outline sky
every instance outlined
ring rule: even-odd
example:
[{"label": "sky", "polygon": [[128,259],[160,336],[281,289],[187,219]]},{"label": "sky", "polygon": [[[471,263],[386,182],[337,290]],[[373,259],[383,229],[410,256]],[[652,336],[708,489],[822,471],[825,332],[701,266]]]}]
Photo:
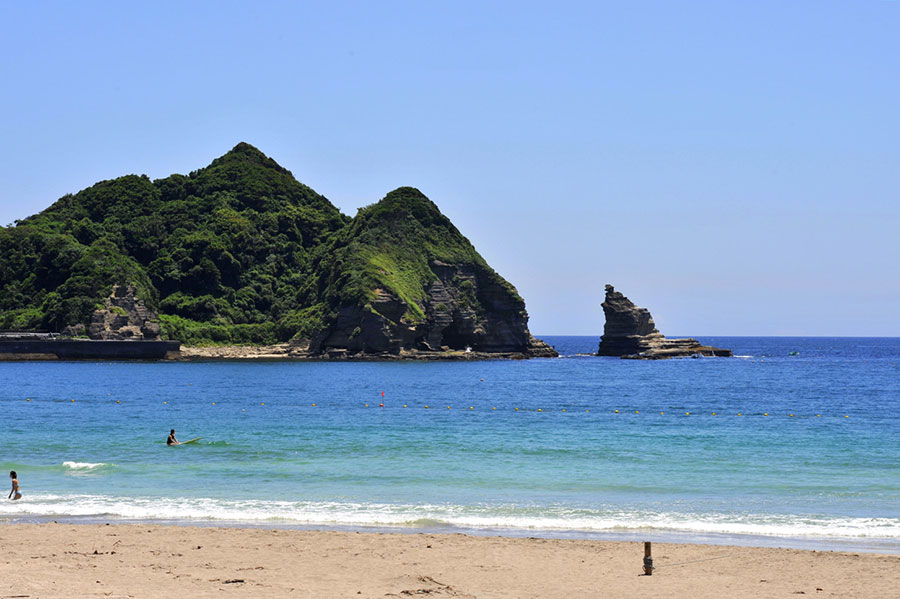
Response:
[{"label": "sky", "polygon": [[415,186],[425,193],[526,300],[532,332],[539,335],[600,335],[604,325],[601,302],[607,282],[652,312],[659,329],[668,336],[771,335],[900,336],[900,1],[877,1],[395,2],[56,2],[0,0],[0,225],[10,224],[98,181],[132,173],[158,178],[202,168],[241,141],[252,143],[350,216],[400,186]]}]

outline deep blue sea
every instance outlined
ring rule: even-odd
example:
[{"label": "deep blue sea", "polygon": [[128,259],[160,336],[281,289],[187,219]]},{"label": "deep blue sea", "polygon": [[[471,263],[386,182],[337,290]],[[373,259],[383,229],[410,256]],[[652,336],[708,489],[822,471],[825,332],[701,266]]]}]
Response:
[{"label": "deep blue sea", "polygon": [[[702,338],[703,343],[732,348],[738,357],[641,362],[580,355],[596,350],[598,337],[544,337],[563,357],[523,361],[339,363],[320,362],[168,363],[50,362],[0,363],[0,409],[3,417],[0,469],[17,470],[24,499],[0,504],[0,521],[120,521],[421,531],[426,530],[516,535],[719,542],[900,552],[900,338]],[[203,436],[197,444],[167,448],[165,438],[172,427],[181,440]]]}]

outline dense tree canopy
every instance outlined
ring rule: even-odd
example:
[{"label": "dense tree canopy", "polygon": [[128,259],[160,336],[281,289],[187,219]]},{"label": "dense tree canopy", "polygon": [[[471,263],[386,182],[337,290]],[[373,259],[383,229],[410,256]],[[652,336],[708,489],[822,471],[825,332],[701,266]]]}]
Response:
[{"label": "dense tree canopy", "polygon": [[419,300],[434,277],[428,265],[433,260],[476,265],[484,275],[516,291],[489,267],[472,246],[426,196],[412,188],[401,188],[350,218],[342,214],[325,198],[296,180],[291,173],[250,145],[243,142],[204,169],[152,181],[145,176],[130,175],[98,183],[73,195],[66,195],[44,211],[0,230],[0,328],[59,330],[74,323],[87,323],[115,283],[132,283],[149,308],[159,312],[164,335],[190,343],[269,343],[313,335],[331,322],[343,304],[366,305],[376,288],[386,289],[405,302],[411,322],[424,317]]}]

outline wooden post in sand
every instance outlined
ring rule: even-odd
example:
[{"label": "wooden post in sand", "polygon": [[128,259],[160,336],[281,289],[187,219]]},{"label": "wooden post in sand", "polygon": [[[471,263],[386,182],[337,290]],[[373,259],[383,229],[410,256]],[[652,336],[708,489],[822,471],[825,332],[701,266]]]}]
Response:
[{"label": "wooden post in sand", "polygon": [[648,576],[652,575],[653,568],[653,563],[651,555],[651,542],[644,542],[644,555],[643,566],[644,574]]}]

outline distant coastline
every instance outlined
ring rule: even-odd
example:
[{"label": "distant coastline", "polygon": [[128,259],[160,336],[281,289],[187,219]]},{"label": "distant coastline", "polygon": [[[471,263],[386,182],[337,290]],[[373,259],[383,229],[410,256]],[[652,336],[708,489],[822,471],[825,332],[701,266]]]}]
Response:
[{"label": "distant coastline", "polygon": [[[54,341],[13,345],[0,339],[0,361],[105,360],[113,361],[134,360],[196,362],[227,361],[305,361],[391,362],[404,361],[466,361],[519,360],[550,356],[536,356],[513,352],[505,353],[451,350],[443,351],[403,351],[399,353],[376,353],[349,354],[342,352],[311,354],[303,346],[287,343],[267,345],[215,345],[187,346],[175,341],[102,341],[82,339],[58,339]],[[600,334],[588,335],[543,335],[539,337],[562,356],[594,357]],[[791,341],[815,339],[826,341],[830,339],[886,340],[898,337],[848,336],[762,336],[738,335],[734,336],[697,336],[711,343],[732,343],[736,340],[780,340],[785,346],[785,351],[790,352]]]},{"label": "distant coastline", "polygon": [[84,360],[116,361],[129,360],[170,361],[332,361],[459,361],[492,360],[520,360],[536,357],[519,352],[485,352],[452,350],[444,351],[402,351],[398,353],[366,353],[350,354],[343,352],[330,352],[322,354],[314,354],[287,343],[266,345],[183,346],[177,341],[146,341],[67,339],[55,339],[42,341],[0,341],[0,362],[21,361]]}]

